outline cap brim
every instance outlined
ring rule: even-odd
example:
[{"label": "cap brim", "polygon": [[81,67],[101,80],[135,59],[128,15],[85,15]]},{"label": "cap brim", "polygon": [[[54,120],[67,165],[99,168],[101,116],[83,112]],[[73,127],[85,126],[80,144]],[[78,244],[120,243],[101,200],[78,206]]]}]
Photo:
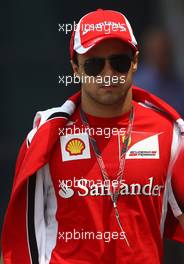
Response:
[{"label": "cap brim", "polygon": [[95,39],[93,39],[85,43],[85,51],[83,50],[82,52],[81,50],[79,51],[76,50],[77,53],[80,54],[84,54],[86,53],[94,47],[100,43],[108,39],[116,39],[120,40],[125,44],[129,46],[135,53],[138,49],[137,45],[135,45],[130,41],[126,41],[128,40],[120,36],[109,34],[107,35],[106,35],[99,37]]}]

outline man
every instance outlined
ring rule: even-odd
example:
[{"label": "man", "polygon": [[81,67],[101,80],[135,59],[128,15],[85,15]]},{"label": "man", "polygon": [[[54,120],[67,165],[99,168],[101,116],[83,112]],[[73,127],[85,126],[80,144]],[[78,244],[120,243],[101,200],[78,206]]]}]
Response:
[{"label": "man", "polygon": [[17,162],[15,179],[12,194],[6,215],[3,229],[2,244],[3,259],[5,264],[30,263],[63,263],[67,264],[86,263],[136,263],[158,264],[163,262],[163,245],[164,227],[166,236],[184,243],[184,234],[179,223],[183,224],[183,215],[181,209],[184,199],[181,187],[184,181],[182,168],[183,160],[182,137],[183,123],[176,111],[158,98],[138,88],[132,86],[133,73],[137,70],[138,58],[138,50],[136,41],[129,23],[123,14],[115,11],[99,9],[84,16],[79,22],[77,28],[73,33],[70,46],[71,62],[74,72],[81,81],[81,92],[74,95],[60,107],[41,112],[36,115],[33,127],[22,147]]}]

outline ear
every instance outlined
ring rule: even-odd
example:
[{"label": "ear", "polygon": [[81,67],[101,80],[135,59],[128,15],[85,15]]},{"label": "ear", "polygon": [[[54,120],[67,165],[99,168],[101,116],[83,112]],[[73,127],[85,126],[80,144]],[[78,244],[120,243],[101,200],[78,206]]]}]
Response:
[{"label": "ear", "polygon": [[73,60],[70,60],[70,61],[74,74],[78,75],[79,73],[79,68],[77,64],[75,64]]},{"label": "ear", "polygon": [[132,68],[133,72],[136,72],[138,67],[138,61],[139,51],[136,51],[136,54],[135,52],[132,64]]}]

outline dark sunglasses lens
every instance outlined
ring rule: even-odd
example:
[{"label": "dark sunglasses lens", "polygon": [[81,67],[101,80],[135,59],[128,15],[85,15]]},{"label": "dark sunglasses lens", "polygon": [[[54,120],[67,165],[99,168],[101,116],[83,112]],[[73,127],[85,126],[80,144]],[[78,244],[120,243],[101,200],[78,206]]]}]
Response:
[{"label": "dark sunglasses lens", "polygon": [[110,58],[110,62],[113,69],[120,73],[125,73],[129,71],[131,64],[131,58],[126,55],[116,55],[118,56],[114,56]]},{"label": "dark sunglasses lens", "polygon": [[104,67],[105,63],[105,60],[102,58],[91,58],[93,59],[89,59],[85,61],[84,66],[85,73],[89,76],[96,76],[101,72]]}]

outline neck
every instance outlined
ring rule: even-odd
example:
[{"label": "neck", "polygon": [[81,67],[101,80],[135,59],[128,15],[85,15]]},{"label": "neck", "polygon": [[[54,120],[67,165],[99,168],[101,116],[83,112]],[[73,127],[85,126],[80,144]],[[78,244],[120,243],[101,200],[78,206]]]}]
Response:
[{"label": "neck", "polygon": [[120,102],[110,105],[101,104],[97,102],[82,92],[81,95],[81,106],[84,112],[97,117],[110,117],[108,118],[120,116],[126,113],[131,110],[132,104],[132,89],[130,88],[127,93],[125,97]]}]

